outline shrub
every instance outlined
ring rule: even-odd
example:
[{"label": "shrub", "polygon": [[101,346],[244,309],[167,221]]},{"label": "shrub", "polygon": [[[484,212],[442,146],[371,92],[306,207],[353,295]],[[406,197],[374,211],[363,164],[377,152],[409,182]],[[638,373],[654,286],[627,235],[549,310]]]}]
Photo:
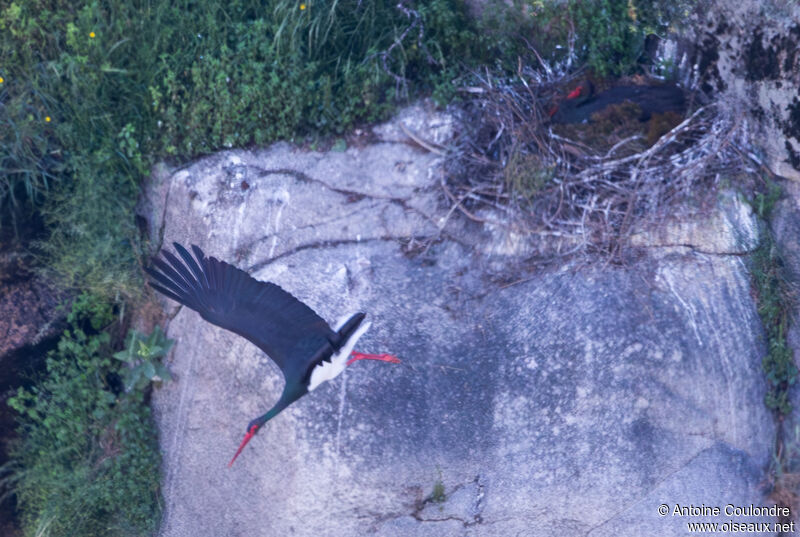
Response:
[{"label": "shrub", "polygon": [[[751,276],[758,312],[764,326],[767,343],[767,353],[761,361],[767,380],[767,390],[765,400],[766,406],[780,415],[789,415],[793,409],[789,396],[790,389],[797,383],[798,370],[794,360],[792,348],[787,340],[792,312],[795,306],[792,287],[789,280],[781,251],[768,227],[762,226],[759,245],[752,254],[750,262]],[[761,192],[757,192],[751,202],[753,209],[760,218],[769,222],[773,208],[783,193],[781,187],[767,178]]]},{"label": "shrub", "polygon": [[117,359],[127,363],[130,367],[125,369],[124,382],[126,390],[136,389],[143,390],[152,382],[168,381],[172,379],[171,375],[159,358],[166,356],[175,341],[167,339],[160,326],[156,326],[153,332],[148,337],[134,329],[130,331],[126,340],[125,349],[112,355]]},{"label": "shrub", "polygon": [[[569,51],[568,42],[573,41],[576,62],[585,65],[599,76],[619,76],[636,72],[643,57],[646,36],[651,35],[665,37],[684,21],[697,0],[677,0],[668,2],[661,0],[567,0],[563,1],[517,0],[515,4],[518,15],[526,15],[536,23],[524,27],[526,38],[533,42],[543,56],[556,61],[566,60],[565,54]],[[510,22],[523,30],[522,22]]]},{"label": "shrub", "polygon": [[474,57],[463,5],[455,0],[431,0],[418,6],[386,0],[279,0],[266,6],[259,0],[233,0],[229,2],[89,2],[34,0],[25,2],[0,0],[0,214],[15,214],[12,206],[40,204],[51,235],[40,244],[48,275],[65,287],[85,288],[107,297],[136,296],[140,287],[135,259],[141,255],[133,213],[139,183],[155,160],[170,157],[185,159],[229,147],[263,143],[315,133],[340,133],[355,123],[385,117],[406,86],[433,91],[442,98],[453,94],[449,81],[456,69],[454,58]]},{"label": "shrub", "polygon": [[16,495],[25,535],[132,536],[146,534],[155,529],[159,515],[159,470],[160,459],[155,431],[143,390],[124,392],[118,388],[122,362],[110,359],[109,332],[96,332],[92,329],[111,322],[111,309],[103,301],[84,296],[74,304],[70,319],[70,328],[64,332],[56,350],[48,354],[45,377],[31,389],[20,388],[8,403],[20,413],[19,442],[12,446],[8,481]]}]

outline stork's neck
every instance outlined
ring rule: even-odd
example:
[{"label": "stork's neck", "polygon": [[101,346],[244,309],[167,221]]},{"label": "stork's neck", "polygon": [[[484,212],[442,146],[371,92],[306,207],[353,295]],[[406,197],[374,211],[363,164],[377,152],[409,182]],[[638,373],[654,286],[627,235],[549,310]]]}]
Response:
[{"label": "stork's neck", "polygon": [[228,466],[232,466],[236,459],[248,443],[266,422],[273,418],[294,401],[307,392],[304,386],[291,385],[287,384],[284,388],[283,392],[278,402],[265,414],[253,420],[248,424],[246,434],[239,447]]},{"label": "stork's neck", "polygon": [[248,431],[252,425],[256,424],[260,427],[276,416],[287,407],[302,396],[308,391],[304,385],[291,383],[291,385],[287,383],[283,391],[281,396],[274,406],[267,412],[263,415],[253,420],[248,426]]}]

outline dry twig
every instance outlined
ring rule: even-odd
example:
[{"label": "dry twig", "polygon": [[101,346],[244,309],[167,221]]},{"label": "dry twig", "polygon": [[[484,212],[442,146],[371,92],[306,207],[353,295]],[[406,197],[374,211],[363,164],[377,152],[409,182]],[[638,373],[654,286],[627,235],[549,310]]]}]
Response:
[{"label": "dry twig", "polygon": [[460,136],[448,156],[443,189],[453,205],[451,211],[457,209],[474,221],[484,221],[476,212],[479,207],[505,208],[502,212],[514,215],[504,222],[509,228],[542,236],[556,234],[569,238],[585,252],[598,251],[615,255],[633,230],[675,211],[681,201],[704,198],[701,194],[710,192],[722,173],[741,168],[746,152],[746,130],[740,122],[723,113],[713,104],[699,108],[649,147],[644,147],[642,135],[625,136],[603,151],[553,132],[543,108],[557,93],[558,84],[504,81],[483,72],[469,89]]}]

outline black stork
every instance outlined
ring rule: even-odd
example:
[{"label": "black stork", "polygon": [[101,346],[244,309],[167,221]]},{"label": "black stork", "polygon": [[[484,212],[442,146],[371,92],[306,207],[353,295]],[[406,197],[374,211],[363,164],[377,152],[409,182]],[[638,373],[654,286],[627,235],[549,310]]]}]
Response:
[{"label": "black stork", "polygon": [[365,359],[401,363],[397,357],[387,354],[365,354],[353,350],[356,343],[370,326],[370,322],[364,323],[365,313],[358,313],[344,318],[335,331],[308,306],[275,284],[256,280],[245,272],[227,263],[205,255],[199,247],[192,245],[196,260],[179,243],[172,243],[183,262],[168,251],[162,251],[167,263],[157,257],[152,260],[154,267],[145,267],[146,272],[154,279],[149,284],[160,293],[198,312],[203,319],[246,338],[267,354],[282,371],[286,383],[278,402],[267,412],[249,422],[245,436],[229,464],[230,467],[247,444],[263,425],[291,404],[317,387],[323,382],[334,378],[355,361]]},{"label": "black stork", "polygon": [[611,105],[620,104],[627,101],[637,104],[641,110],[639,121],[648,121],[652,115],[667,112],[683,112],[686,106],[684,92],[677,86],[668,84],[658,85],[621,85],[612,87],[600,93],[595,93],[593,84],[589,80],[585,80],[571,92],[565,98],[561,103],[550,110],[549,115],[554,123],[578,123],[591,121],[592,114],[600,111]]}]

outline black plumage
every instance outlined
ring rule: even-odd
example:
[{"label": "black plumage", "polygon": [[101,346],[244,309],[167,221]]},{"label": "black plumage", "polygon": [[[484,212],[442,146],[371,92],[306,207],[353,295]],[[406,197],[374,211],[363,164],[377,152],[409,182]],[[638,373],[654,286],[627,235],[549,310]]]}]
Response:
[{"label": "black plumage", "polygon": [[184,263],[167,251],[161,252],[169,264],[157,258],[153,258],[153,264],[158,270],[149,267],[144,269],[156,281],[150,284],[153,288],[172,299],[198,312],[205,320],[244,337],[256,345],[276,363],[289,382],[295,374],[302,376],[312,364],[312,356],[300,356],[301,351],[307,348],[336,350],[343,339],[340,334],[334,332],[326,322],[308,306],[275,284],[256,280],[244,271],[213,257],[206,257],[199,247],[192,245],[197,262],[182,245],[173,243]]},{"label": "black plumage", "polygon": [[167,251],[162,252],[166,261],[156,258],[152,259],[152,266],[144,269],[152,279],[150,286],[173,300],[196,311],[207,321],[246,338],[271,357],[282,371],[285,381],[284,389],[277,403],[265,414],[251,421],[245,438],[231,463],[261,426],[322,382],[334,377],[355,360],[372,359],[398,363],[399,359],[390,355],[370,355],[353,351],[352,347],[370,324],[362,324],[365,313],[354,313],[336,332],[312,309],[276,284],[256,280],[245,272],[227,263],[205,255],[197,245],[191,245],[194,257],[180,244],[173,243],[179,258]]},{"label": "black plumage", "polygon": [[577,88],[557,106],[552,115],[552,121],[556,123],[577,123],[590,121],[593,114],[601,111],[610,106],[628,102],[638,105],[641,111],[639,120],[648,121],[654,113],[676,112],[683,113],[686,107],[685,97],[683,91],[675,85],[621,85],[612,87],[600,93],[594,93],[594,86],[587,80]]}]

